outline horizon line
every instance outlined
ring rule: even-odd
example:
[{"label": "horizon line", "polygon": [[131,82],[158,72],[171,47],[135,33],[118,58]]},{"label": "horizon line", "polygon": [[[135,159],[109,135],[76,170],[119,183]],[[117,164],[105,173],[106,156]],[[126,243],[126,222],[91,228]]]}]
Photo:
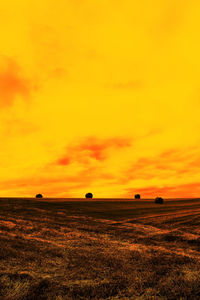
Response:
[{"label": "horizon line", "polygon": [[[95,197],[91,198],[79,197],[45,197],[43,196],[42,198],[30,197],[11,196],[4,196],[6,197],[1,196],[0,199],[35,199],[39,200],[46,199],[79,199],[92,200],[97,199],[95,200],[102,199],[116,199],[139,200],[151,200],[156,198],[143,198],[142,197],[138,199],[133,197],[134,198],[116,197]],[[161,197],[164,199],[200,199],[200,197]]]}]

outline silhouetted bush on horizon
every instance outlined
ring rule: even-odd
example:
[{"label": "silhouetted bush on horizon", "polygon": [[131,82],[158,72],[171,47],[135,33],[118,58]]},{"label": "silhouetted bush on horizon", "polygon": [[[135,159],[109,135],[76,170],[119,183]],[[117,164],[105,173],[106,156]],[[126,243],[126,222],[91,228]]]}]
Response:
[{"label": "silhouetted bush on horizon", "polygon": [[85,196],[85,198],[93,198],[93,194],[91,193],[87,193]]},{"label": "silhouetted bush on horizon", "polygon": [[38,194],[37,193],[36,198],[43,198],[43,195],[42,194]]},{"label": "silhouetted bush on horizon", "polygon": [[135,194],[134,198],[135,196],[135,199],[140,199],[141,198],[140,194]]},{"label": "silhouetted bush on horizon", "polygon": [[162,197],[156,197],[155,199],[155,203],[162,204],[163,204],[163,200],[164,201]]}]

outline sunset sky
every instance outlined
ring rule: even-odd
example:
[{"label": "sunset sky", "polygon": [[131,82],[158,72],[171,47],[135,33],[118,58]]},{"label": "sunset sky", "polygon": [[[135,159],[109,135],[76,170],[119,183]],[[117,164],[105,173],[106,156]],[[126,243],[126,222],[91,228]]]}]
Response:
[{"label": "sunset sky", "polygon": [[84,197],[85,193],[92,192],[95,197],[133,197],[135,193],[141,193],[141,197],[200,197],[200,21],[200,2],[195,0],[123,0],[9,0],[0,2],[0,135],[1,139],[0,154],[0,196],[17,196],[34,197],[38,192],[47,197]]}]

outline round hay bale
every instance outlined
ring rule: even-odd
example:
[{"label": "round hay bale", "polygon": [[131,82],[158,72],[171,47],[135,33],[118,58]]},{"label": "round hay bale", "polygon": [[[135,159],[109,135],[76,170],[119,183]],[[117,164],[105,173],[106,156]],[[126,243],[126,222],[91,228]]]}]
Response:
[{"label": "round hay bale", "polygon": [[155,203],[162,204],[163,204],[163,200],[164,201],[162,197],[156,197],[155,199]]},{"label": "round hay bale", "polygon": [[34,197],[39,198],[43,198],[43,195],[42,194],[38,194]]},{"label": "round hay bale", "polygon": [[93,198],[93,194],[91,193],[87,193],[85,196],[85,198]]}]

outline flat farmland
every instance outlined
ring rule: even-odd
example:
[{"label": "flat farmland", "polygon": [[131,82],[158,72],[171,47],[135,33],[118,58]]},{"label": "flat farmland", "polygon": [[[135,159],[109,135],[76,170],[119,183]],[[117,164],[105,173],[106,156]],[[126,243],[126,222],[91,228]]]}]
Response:
[{"label": "flat farmland", "polygon": [[50,300],[81,299],[200,299],[200,199],[164,199],[164,204],[155,204],[153,199],[142,199],[138,200],[128,199],[67,199],[45,198],[41,199],[27,198],[0,198],[0,299],[11,300],[34,300],[46,299]]}]

